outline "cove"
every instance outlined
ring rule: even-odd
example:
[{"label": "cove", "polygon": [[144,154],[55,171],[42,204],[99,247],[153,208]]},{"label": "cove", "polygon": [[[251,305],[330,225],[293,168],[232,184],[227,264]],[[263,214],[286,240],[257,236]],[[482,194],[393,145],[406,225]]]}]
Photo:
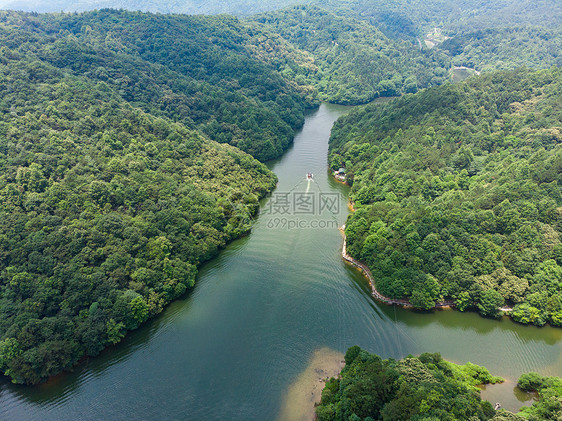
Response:
[{"label": "cove", "polygon": [[[178,419],[201,420],[275,420],[280,413],[291,387],[306,370],[318,351],[324,349],[341,352],[356,344],[385,358],[438,351],[449,360],[462,363],[469,361],[486,366],[493,374],[508,378],[512,386],[521,372],[534,371],[550,375],[562,375],[562,329],[522,326],[507,320],[497,321],[484,319],[475,314],[449,310],[422,313],[384,305],[374,301],[365,278],[341,259],[342,236],[336,227],[346,221],[348,188],[329,177],[327,165],[328,138],[333,122],[349,108],[324,104],[308,116],[291,149],[279,160],[268,164],[280,179],[276,192],[261,203],[262,211],[250,235],[232,243],[215,259],[202,267],[195,288],[187,297],[172,304],[159,316],[98,357],[84,362],[74,370],[37,387],[14,386],[5,377],[0,382],[0,420],[83,420]],[[330,200],[321,213],[317,207],[322,197]],[[308,209],[307,196],[315,199],[313,212]],[[310,171],[314,173],[314,180],[308,184],[305,176]]]}]

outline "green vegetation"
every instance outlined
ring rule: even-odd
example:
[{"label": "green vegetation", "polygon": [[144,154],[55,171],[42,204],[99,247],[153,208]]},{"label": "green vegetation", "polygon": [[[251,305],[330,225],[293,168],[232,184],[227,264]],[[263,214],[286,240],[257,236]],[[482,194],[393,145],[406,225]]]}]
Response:
[{"label": "green vegetation", "polygon": [[[290,142],[292,130],[302,125],[302,109],[315,105],[316,92],[322,100],[345,104],[367,103],[380,96],[396,96],[450,81],[451,63],[487,70],[521,67],[546,68],[559,63],[557,51],[562,23],[554,11],[561,6],[553,0],[548,0],[525,11],[512,0],[505,0],[493,4],[480,0],[470,0],[460,7],[452,0],[382,2],[342,0],[319,3],[325,10],[313,5],[292,7],[251,17],[242,22],[224,15],[212,17],[171,15],[165,16],[104,10],[81,15],[46,15],[8,19],[11,28],[34,40],[32,49],[43,48],[49,37],[56,36],[61,48],[56,58],[49,49],[41,56],[57,66],[69,67],[67,53],[74,55],[72,70],[115,84],[127,100],[135,102],[149,112],[163,114],[190,127],[197,127],[219,142],[232,144],[263,160],[278,156]],[[88,2],[58,5],[55,10],[82,10],[109,6],[173,13],[232,13],[240,15],[283,7],[292,2],[276,1],[257,2],[243,1],[225,4],[192,2],[188,5],[172,3],[153,4]],[[424,48],[421,38],[437,27],[438,33],[452,37],[437,48]],[[42,9],[56,7],[53,2]]]},{"label": "green vegetation", "polygon": [[[440,85],[450,80],[452,64],[487,71],[499,69],[508,70],[524,67],[539,69],[561,64],[558,54],[562,21],[551,18],[541,6],[534,9],[537,15],[535,20],[513,8],[501,18],[519,25],[532,23],[536,26],[525,26],[498,28],[489,4],[473,1],[475,9],[471,9],[472,18],[478,16],[479,25],[471,25],[464,9],[459,10],[449,1],[437,1],[414,5],[397,2],[392,5],[382,2],[333,2],[322,4],[323,9],[313,5],[292,7],[251,17],[270,31],[279,34],[298,49],[308,52],[314,60],[312,64],[304,67],[293,60],[277,67],[286,77],[315,87],[321,100],[337,103],[350,104],[367,103],[380,96],[397,96],[407,93],[414,93],[423,88]],[[426,31],[431,31],[433,37],[443,41],[438,48],[426,48],[421,40]],[[508,1],[501,5],[495,4],[502,12],[514,5]],[[453,38],[447,39],[441,28],[433,25],[445,25],[447,34]],[[459,79],[460,69],[452,80]],[[490,28],[474,31],[475,27]],[[434,12],[430,15],[424,15],[429,10]],[[462,25],[458,27],[460,13]],[[438,21],[434,16],[443,16]],[[404,17],[409,15],[414,21]]]},{"label": "green vegetation", "polygon": [[390,37],[414,37],[436,26],[444,25],[447,30],[460,30],[521,25],[531,23],[545,27],[551,27],[560,24],[561,4],[556,0],[499,0],[492,2],[485,0],[396,0],[384,2],[376,0],[317,0],[307,1],[285,0],[234,0],[227,2],[220,0],[192,0],[188,1],[168,0],[157,2],[145,0],[53,0],[48,3],[40,0],[0,0],[0,8],[41,12],[80,11],[107,8],[134,10],[165,13],[200,14],[214,14],[225,13],[242,16],[274,10],[298,4],[315,4],[330,10],[338,11],[343,10],[352,11],[357,18],[369,21]]},{"label": "green vegetation", "polygon": [[547,68],[554,66],[562,67],[562,57],[560,57],[560,45],[562,45],[562,27],[551,29],[536,27],[517,27],[513,28],[490,29],[467,33],[459,35],[445,41],[438,48],[447,51],[452,57],[453,64],[477,69],[481,71],[500,70],[511,70],[520,67],[526,67],[534,69]]},{"label": "green vegetation", "polygon": [[[70,367],[82,357],[96,355],[106,346],[119,342],[125,333],[161,312],[164,306],[193,286],[198,264],[214,256],[228,241],[248,232],[260,198],[273,189],[276,177],[261,163],[233,146],[216,143],[187,125],[206,130],[205,116],[214,113],[209,94],[226,110],[238,102],[247,105],[237,111],[240,118],[250,118],[256,123],[243,128],[245,119],[240,121],[241,141],[264,138],[266,132],[289,141],[293,130],[279,115],[300,121],[304,107],[303,97],[265,62],[256,58],[234,38],[237,22],[229,18],[199,18],[161,17],[106,11],[78,16],[60,15],[36,16],[8,12],[0,15],[0,147],[0,285],[0,370],[19,383],[37,383]],[[158,39],[157,27],[176,22],[195,25],[194,32],[215,34],[213,52],[244,67],[254,81],[241,80],[247,75],[234,65],[216,59],[215,72],[204,73],[210,57],[200,45],[191,59],[174,60],[169,47],[150,53],[150,46],[171,39]],[[199,93],[189,97],[180,90],[164,90],[164,82],[182,87],[191,73],[197,73]],[[170,30],[178,52],[182,43],[181,35]],[[200,97],[188,110],[182,110],[185,99]],[[153,39],[136,38],[142,26]],[[160,93],[173,97],[163,108]],[[267,95],[275,95],[279,107],[270,104]],[[220,25],[230,26],[230,31],[216,32]],[[263,123],[254,117],[266,111]],[[252,51],[264,55],[256,42]],[[268,148],[251,142],[249,148]]]},{"label": "green vegetation", "polygon": [[[65,14],[36,15],[11,12],[0,12],[0,43],[22,55],[32,55],[41,62],[50,64],[69,73],[105,83],[129,103],[155,115],[167,117],[188,127],[199,129],[218,142],[231,144],[262,160],[278,157],[292,141],[294,130],[302,126],[305,108],[313,106],[315,101],[305,98],[307,89],[283,78],[270,63],[263,58],[267,55],[260,46],[259,40],[267,35],[254,28],[243,25],[235,18],[226,16],[213,17],[165,16],[110,10],[102,10],[81,15]],[[269,40],[277,48],[276,57],[283,56],[282,47]]]},{"label": "green vegetation", "polygon": [[82,12],[96,9],[109,8],[158,13],[205,14],[217,14],[226,13],[239,16],[262,12],[281,8],[298,2],[297,1],[285,0],[237,0],[233,1],[215,0],[196,0],[182,1],[176,0],[156,2],[149,0],[54,0],[47,2],[41,0],[0,0],[0,7],[7,9],[43,12],[58,12],[62,11],[71,12]]},{"label": "green vegetation", "polygon": [[481,399],[476,385],[481,384],[503,382],[502,378],[492,376],[485,368],[469,363],[463,366],[444,361],[439,354],[424,353],[419,357],[410,356],[398,361],[392,359],[384,360],[374,354],[370,354],[356,346],[349,348],[345,356],[346,365],[338,379],[330,379],[323,390],[321,403],[316,409],[319,421],[342,420],[394,420],[398,421],[411,420],[489,420],[494,416],[495,412],[490,403]]},{"label": "green vegetation", "polygon": [[520,414],[526,419],[531,421],[548,420],[558,420],[562,419],[562,379],[558,377],[550,377],[542,376],[537,373],[528,373],[521,376],[518,381],[518,385],[522,390],[529,391],[534,391],[539,393],[540,400],[531,407],[523,407]]},{"label": "green vegetation", "polygon": [[492,2],[485,0],[395,0],[389,2],[383,2],[376,0],[328,0],[321,2],[328,8],[344,8],[352,10],[360,19],[366,20],[383,31],[388,37],[409,39],[422,36],[430,31],[435,27],[442,27],[446,35],[489,28],[511,27],[531,24],[547,28],[551,28],[562,24],[562,6],[558,0],[499,0]]},{"label": "green vegetation", "polygon": [[331,102],[346,104],[367,103],[380,96],[395,96],[405,93],[411,93],[426,87],[439,85],[448,80],[450,64],[449,58],[440,51],[420,50],[418,46],[406,41],[390,40],[371,24],[353,18],[334,14],[314,6],[297,6],[291,8],[256,16],[255,20],[265,25],[270,31],[278,33],[300,49],[309,52],[315,60],[316,69],[286,66],[282,71],[287,77],[310,81],[317,89],[321,98]]},{"label": "green vegetation", "polygon": [[[84,355],[95,355],[156,314],[193,285],[198,264],[210,258],[230,240],[248,231],[260,198],[275,186],[274,175],[258,162],[281,156],[303,123],[305,110],[318,105],[318,98],[345,104],[365,103],[381,96],[408,94],[447,82],[452,61],[487,69],[558,64],[559,30],[540,27],[556,21],[552,0],[544,0],[530,15],[514,10],[505,20],[517,24],[523,15],[536,17],[536,27],[463,32],[434,50],[422,49],[413,38],[435,21],[427,18],[439,8],[445,33],[455,31],[456,13],[450,0],[429,3],[397,1],[385,11],[369,2],[326,2],[329,12],[314,6],[299,6],[242,21],[230,16],[157,15],[106,9],[83,14],[0,12],[0,252],[0,370],[21,383],[36,383],[73,365]],[[521,323],[562,325],[561,164],[560,70],[532,73],[522,70],[512,73],[497,73],[465,83],[408,95],[384,107],[370,106],[356,111],[336,125],[332,142],[331,165],[347,167],[357,209],[346,228],[350,253],[370,265],[383,294],[408,298],[419,308],[429,308],[441,297],[454,297],[460,310],[473,308],[493,318],[504,303],[516,305],[511,316]],[[493,28],[493,14],[483,0],[471,0],[472,15]],[[270,9],[282,2],[246,2],[238,13]],[[497,2],[494,11],[505,11],[514,0]],[[219,3],[197,4],[207,13]],[[492,50],[501,37],[503,54]],[[176,11],[177,3],[162,6]]]},{"label": "green vegetation", "polygon": [[357,209],[346,224],[348,253],[370,266],[380,292],[394,298],[408,298],[419,308],[431,308],[436,301],[448,297],[454,298],[459,310],[476,309],[486,316],[499,317],[498,307],[505,304],[515,305],[512,318],[521,323],[562,325],[562,134],[562,111],[560,104],[562,89],[562,70],[552,69],[532,73],[525,70],[487,74],[459,84],[443,86],[400,98],[385,105],[375,104],[356,109],[336,123],[332,132],[330,160],[332,168],[346,167],[352,188],[351,197]]},{"label": "green vegetation", "polygon": [[369,353],[354,345],[346,351],[345,359],[346,365],[342,370],[339,378],[328,380],[322,393],[322,399],[316,410],[319,421],[345,420],[354,421],[371,421],[378,420],[393,421],[418,420],[463,421],[468,420],[521,421],[558,420],[562,418],[562,379],[555,377],[544,377],[536,373],[523,374],[519,380],[519,386],[522,390],[539,392],[540,400],[529,407],[524,407],[516,414],[503,410],[495,411],[489,402],[481,400],[477,385],[502,382],[503,378],[492,376],[486,368],[470,363],[459,365],[444,361],[439,354],[424,353],[418,357],[409,356],[399,361],[391,359],[383,360],[377,355]]}]

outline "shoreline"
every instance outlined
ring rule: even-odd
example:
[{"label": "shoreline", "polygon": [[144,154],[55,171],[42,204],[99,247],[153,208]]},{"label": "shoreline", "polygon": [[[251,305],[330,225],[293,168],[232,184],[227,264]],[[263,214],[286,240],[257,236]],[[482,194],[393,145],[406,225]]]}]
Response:
[{"label": "shoreline", "polygon": [[344,354],[328,347],[324,347],[315,350],[306,367],[289,387],[285,393],[282,406],[278,414],[275,419],[277,421],[313,421],[317,419],[316,414],[316,405],[320,403],[322,394],[327,380],[333,377],[337,378],[345,365]]},{"label": "shoreline", "polygon": [[[395,299],[385,296],[376,289],[374,277],[372,275],[367,265],[355,259],[347,253],[346,244],[345,225],[342,225],[339,229],[343,237],[342,253],[342,257],[346,262],[359,270],[367,279],[371,287],[371,295],[380,302],[389,305],[397,305],[404,308],[413,309],[417,308],[406,299]],[[446,301],[436,302],[432,309],[454,309],[456,306],[453,300],[444,300]],[[508,306],[503,306],[498,309],[506,315],[514,309]]]},{"label": "shoreline", "polygon": [[[385,296],[376,289],[374,277],[372,275],[367,265],[355,259],[348,254],[347,253],[346,247],[345,224],[339,229],[343,236],[342,257],[347,263],[357,268],[367,279],[371,287],[372,296],[380,302],[390,305],[398,305],[402,307],[412,309],[417,308],[405,299],[395,299]],[[446,300],[441,302],[437,302],[434,307],[440,309],[456,307],[453,300]]]}]

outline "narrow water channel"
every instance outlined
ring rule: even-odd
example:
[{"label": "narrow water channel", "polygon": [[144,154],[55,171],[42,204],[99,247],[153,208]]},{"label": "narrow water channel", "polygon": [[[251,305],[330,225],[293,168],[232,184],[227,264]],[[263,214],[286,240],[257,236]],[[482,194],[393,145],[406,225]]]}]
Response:
[{"label": "narrow water channel", "polygon": [[[332,123],[347,110],[343,107],[324,105],[309,115],[292,148],[280,160],[269,164],[280,180],[276,192],[262,203],[262,213],[250,235],[231,244],[215,259],[203,267],[194,290],[189,296],[170,305],[161,316],[126,337],[123,342],[81,365],[72,373],[64,374],[43,385],[29,388],[10,384],[5,378],[0,379],[0,419],[7,420],[131,420],[158,419],[221,420],[275,420],[284,409],[292,386],[322,349],[333,355],[357,344],[386,358],[437,350],[447,359],[463,363],[469,361],[487,366],[494,374],[508,378],[511,389],[521,372],[532,370],[551,375],[562,375],[562,329],[526,327],[505,320],[500,322],[454,311],[419,313],[374,303],[364,277],[341,260],[342,239],[337,227],[345,222],[347,187],[329,178],[327,166],[328,139]],[[306,173],[314,173],[313,181],[307,182]]]}]

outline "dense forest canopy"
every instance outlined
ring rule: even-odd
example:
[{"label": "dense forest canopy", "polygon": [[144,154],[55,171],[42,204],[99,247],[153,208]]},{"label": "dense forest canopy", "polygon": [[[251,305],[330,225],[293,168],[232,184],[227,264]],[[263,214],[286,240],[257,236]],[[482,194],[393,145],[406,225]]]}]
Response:
[{"label": "dense forest canopy", "polygon": [[410,356],[398,361],[393,359],[383,360],[378,355],[370,354],[356,346],[348,349],[345,356],[345,365],[338,379],[331,378],[326,384],[322,394],[322,400],[316,411],[319,421],[345,420],[354,421],[386,420],[390,421],[423,420],[491,420],[496,413],[490,403],[481,399],[476,385],[501,382],[503,379],[491,375],[486,368],[469,363],[465,365],[457,365],[443,360],[439,354],[422,354],[419,358]]},{"label": "dense forest canopy", "polygon": [[[286,55],[281,48],[270,54],[262,44],[264,35],[227,16],[215,18],[143,15],[129,12],[100,11],[82,15],[33,15],[11,12],[0,12],[0,220],[0,370],[18,383],[37,383],[71,366],[85,355],[97,355],[105,346],[116,343],[130,330],[162,311],[164,306],[193,286],[198,265],[215,255],[228,241],[249,231],[260,198],[275,187],[275,177],[264,165],[232,145],[216,143],[208,138],[229,133],[220,126],[230,124],[239,141],[216,139],[247,148],[261,158],[279,155],[292,139],[294,127],[299,127],[308,100],[300,87],[281,76],[273,66]],[[267,37],[268,46],[277,46],[278,37]],[[214,124],[219,126],[216,133],[209,129]]]},{"label": "dense forest canopy", "polygon": [[555,377],[544,377],[536,373],[523,374],[518,381],[519,387],[526,391],[538,391],[541,398],[530,407],[524,407],[516,414],[503,410],[495,411],[490,402],[481,400],[479,390],[475,385],[503,382],[501,378],[492,376],[486,368],[470,363],[459,365],[443,360],[439,354],[424,353],[418,357],[410,356],[398,361],[392,359],[384,360],[374,354],[370,354],[357,346],[348,349],[345,356],[346,365],[337,379],[331,378],[326,384],[322,394],[322,400],[316,411],[319,421],[333,421],[337,420],[356,421],[371,421],[378,420],[393,421],[420,420],[463,421],[467,420],[520,421],[558,420],[562,415],[562,379]]},{"label": "dense forest canopy", "polygon": [[[118,19],[109,24],[104,13],[94,20],[95,32],[115,34],[118,42],[135,44],[134,54],[143,51],[142,42],[147,30],[158,32],[173,23],[172,29],[181,41],[171,50],[172,60],[159,60],[152,55],[141,54],[141,60],[164,65],[174,72],[178,71],[177,55],[196,55],[206,50],[196,50],[199,43],[206,47],[209,30],[221,32],[234,30],[238,36],[229,38],[246,46],[247,53],[256,45],[276,54],[275,64],[285,77],[301,85],[299,90],[310,93],[310,85],[314,86],[321,99],[344,104],[366,103],[379,96],[397,95],[440,84],[449,79],[451,64],[473,67],[479,70],[512,69],[522,66],[544,68],[559,64],[558,46],[562,27],[562,8],[557,0],[527,1],[504,0],[497,2],[469,0],[396,1],[392,2],[345,0],[307,2],[307,6],[295,6],[292,1],[184,2],[179,1],[158,3],[113,1],[54,2],[4,3],[0,7],[40,11],[89,10],[107,7],[168,13],[208,14],[227,13],[244,16],[266,11],[272,12],[247,18],[246,23],[257,21],[265,23],[269,33],[262,28],[250,30],[238,21],[225,24],[224,16],[219,19],[220,25],[208,18],[201,33],[196,19],[173,18],[161,27],[162,19],[138,18],[144,25],[140,29],[132,22],[127,23],[135,33],[122,33],[120,28],[124,22]],[[185,74],[168,74],[166,79],[176,80],[180,75],[181,82],[168,84],[156,75],[160,69],[140,69],[152,86],[157,79],[159,87],[150,86],[149,93],[154,96],[155,90],[170,89],[174,92],[199,89]],[[243,118],[235,114],[233,118],[228,114],[221,128],[224,134],[219,141],[240,141],[241,135],[237,130]],[[440,48],[427,48],[421,40],[436,27],[446,40]],[[96,39],[79,37],[98,51],[103,37],[92,33]],[[216,136],[218,128],[212,118],[206,118],[207,131]],[[262,158],[270,158],[285,142],[274,143]],[[224,96],[220,86],[210,81],[214,89],[210,99]],[[225,63],[233,65],[233,52],[227,52]],[[264,147],[249,149],[248,145],[241,147],[254,155]],[[293,127],[294,110],[291,117],[283,119]],[[234,47],[236,59],[240,59],[241,50]],[[263,111],[256,118],[272,118]],[[189,78],[199,79],[199,74],[188,73]],[[186,42],[183,36],[186,32],[193,36]],[[278,38],[277,33],[282,34],[289,43]],[[211,109],[222,117],[223,110]],[[79,27],[70,31],[77,37]],[[205,82],[203,91],[208,92],[209,88]],[[305,51],[311,54],[304,61]],[[233,108],[243,105],[238,101]],[[192,99],[185,106],[193,105]],[[273,128],[281,128],[276,122]]]},{"label": "dense forest canopy", "polygon": [[248,15],[281,8],[302,2],[298,0],[235,0],[231,1],[217,0],[169,0],[163,1],[143,0],[53,0],[48,2],[44,0],[0,0],[0,8],[18,10],[42,12],[82,12],[105,8],[125,9],[126,10],[159,13],[198,14],[212,15],[225,13],[240,16]]},{"label": "dense forest canopy", "polygon": [[[447,15],[433,25],[431,32],[440,34],[438,42],[427,33],[430,27],[412,22],[408,24],[398,17],[392,15],[386,23],[354,10],[351,3],[339,2],[348,6],[336,7],[337,1],[320,6],[297,6],[253,16],[249,19],[262,23],[268,30],[279,34],[299,49],[310,53],[317,68],[288,66],[281,70],[285,75],[315,86],[321,99],[336,103],[353,104],[368,102],[380,96],[394,96],[441,84],[451,79],[451,66],[463,66],[482,71],[514,69],[525,66],[534,69],[548,68],[561,65],[560,51],[562,19],[555,19],[551,22],[541,18],[516,21],[520,26],[499,27],[477,30],[468,23],[455,29],[447,29],[447,19],[458,22]],[[430,48],[421,40],[428,36],[438,47]],[[397,25],[396,34],[388,29],[391,22]],[[383,10],[389,13],[393,7],[385,4]],[[505,22],[509,21],[511,15],[507,13]]]},{"label": "dense forest canopy", "polygon": [[433,27],[442,27],[449,34],[462,31],[511,26],[516,26],[532,24],[538,26],[547,27],[558,26],[562,24],[562,4],[556,0],[498,0],[494,1],[484,0],[402,0],[385,1],[373,0],[329,0],[328,4],[334,7],[343,6],[351,9],[361,17],[380,27],[388,36],[405,37],[413,37],[423,34]]},{"label": "dense forest canopy", "polygon": [[470,67],[482,71],[515,69],[520,67],[524,67],[537,69],[555,66],[562,67],[562,56],[559,51],[562,44],[562,26],[547,28],[531,26],[489,29],[472,32],[462,33],[444,41],[438,48],[448,53],[452,58],[453,65]]},{"label": "dense forest canopy", "polygon": [[[513,319],[525,323],[562,325],[561,168],[561,70],[555,69],[534,73],[524,70],[496,73],[458,85],[447,84],[453,63],[485,70],[559,66],[560,4],[554,0],[531,2],[468,0],[459,3],[452,0],[379,2],[344,0],[323,2],[321,6],[297,6],[244,19],[228,16],[159,15],[106,9],[80,14],[46,14],[0,11],[0,217],[4,222],[0,228],[0,369],[19,383],[37,383],[118,341],[193,285],[197,265],[213,256],[228,241],[248,231],[260,197],[273,189],[276,177],[260,162],[281,156],[304,121],[304,113],[322,100],[348,104],[366,103],[380,96],[406,95],[385,107],[369,106],[354,111],[336,125],[331,142],[331,166],[346,166],[357,211],[347,223],[348,251],[372,266],[382,292],[393,297],[408,297],[416,306],[428,308],[441,297],[453,297],[459,309],[474,308],[493,317],[501,304],[514,305]],[[106,6],[177,12],[236,12],[241,15],[287,6],[289,1],[239,2],[114,2]],[[431,50],[415,39],[436,24],[452,37]],[[69,2],[21,2],[16,4],[67,9]],[[95,8],[107,5],[93,1],[73,2],[73,7]],[[498,27],[498,15],[512,28]]]},{"label": "dense forest canopy", "polygon": [[376,104],[356,109],[336,123],[332,132],[330,162],[333,169],[345,166],[353,186],[351,197],[357,208],[346,225],[349,254],[369,264],[382,293],[395,298],[407,297],[418,307],[429,308],[444,297],[453,297],[459,309],[476,308],[484,315],[497,316],[499,307],[505,304],[515,305],[511,317],[523,323],[562,325],[562,103],[562,71],[557,68],[533,73],[523,70],[493,73],[458,84],[429,89],[414,95],[406,95],[383,106]]},{"label": "dense forest canopy", "polygon": [[262,160],[278,157],[290,144],[295,129],[300,127],[304,120],[304,110],[316,103],[309,96],[306,88],[284,78],[275,68],[277,62],[290,62],[297,69],[301,64],[293,62],[286,44],[277,43],[278,38],[241,23],[236,18],[225,16],[212,17],[145,14],[125,11],[103,10],[80,15],[68,14],[47,14],[41,15],[10,12],[0,12],[0,43],[21,54],[31,54],[39,60],[76,75],[82,75],[92,80],[104,82],[131,104],[153,114],[170,118],[190,128],[198,128],[218,142],[234,145]]},{"label": "dense forest canopy", "polygon": [[271,31],[277,33],[300,49],[308,52],[314,57],[318,72],[299,74],[289,67],[284,71],[288,76],[301,77],[316,87],[322,99],[332,102],[347,104],[365,103],[381,96],[395,96],[405,93],[411,93],[423,88],[442,84],[449,79],[449,70],[451,66],[449,58],[439,50],[421,50],[418,46],[406,41],[391,40],[369,23],[349,17],[334,14],[314,6],[297,6],[279,11],[258,15],[253,18]]}]

